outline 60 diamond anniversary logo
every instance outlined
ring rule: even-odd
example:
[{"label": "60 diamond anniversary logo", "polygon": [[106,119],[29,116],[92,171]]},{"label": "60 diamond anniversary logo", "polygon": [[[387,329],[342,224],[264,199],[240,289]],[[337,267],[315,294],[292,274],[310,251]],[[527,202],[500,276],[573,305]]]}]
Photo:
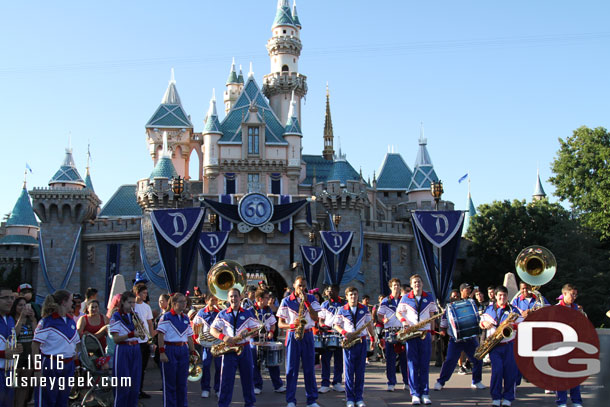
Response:
[{"label": "60 diamond anniversary logo", "polygon": [[549,390],[568,390],[582,383],[591,375],[599,373],[600,369],[599,352],[600,347],[598,335],[590,321],[581,312],[564,306],[557,305],[542,308],[528,315],[526,319],[518,325],[517,331],[516,344],[514,348],[515,358],[519,369],[525,378],[538,387]]}]

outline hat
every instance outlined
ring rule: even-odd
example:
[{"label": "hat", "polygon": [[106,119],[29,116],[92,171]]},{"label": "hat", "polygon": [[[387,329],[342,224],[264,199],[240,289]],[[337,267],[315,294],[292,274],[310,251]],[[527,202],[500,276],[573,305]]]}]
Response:
[{"label": "hat", "polygon": [[146,276],[144,272],[136,272],[136,276],[134,282],[134,284],[143,283],[148,283],[149,280],[146,277]]},{"label": "hat", "polygon": [[73,296],[73,300],[81,300],[81,301],[83,300],[83,296],[79,293],[74,293]]},{"label": "hat", "polygon": [[462,283],[459,287],[460,291],[465,290],[463,289],[471,288],[471,285],[467,283]]},{"label": "hat", "polygon": [[20,293],[25,290],[32,290],[33,292],[33,287],[29,284],[25,283],[18,286],[20,287],[17,288],[17,292]]}]

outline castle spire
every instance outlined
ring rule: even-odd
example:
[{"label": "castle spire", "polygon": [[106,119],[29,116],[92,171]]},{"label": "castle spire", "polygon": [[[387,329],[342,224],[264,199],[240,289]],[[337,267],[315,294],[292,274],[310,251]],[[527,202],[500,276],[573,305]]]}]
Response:
[{"label": "castle spire", "polygon": [[220,129],[220,124],[217,113],[216,104],[215,89],[213,89],[212,97],[210,101],[210,105],[204,122],[204,128],[203,133],[223,133]]},{"label": "castle spire", "polygon": [[533,197],[532,197],[534,201],[542,200],[542,199],[546,198],[546,194],[542,186],[542,184],[540,178],[539,169],[537,169],[537,179],[534,192]]},{"label": "castle spire", "polygon": [[238,80],[235,69],[235,58],[233,57],[229,75],[226,83],[227,85],[232,84],[238,83]]},{"label": "castle spire", "polygon": [[90,189],[90,190],[94,191],[94,190],[90,173],[90,163],[91,157],[90,148],[90,144],[88,144],[87,155],[87,160],[86,173],[85,182],[86,188]]},{"label": "castle spire", "polygon": [[238,77],[237,82],[242,85],[244,84],[244,78],[242,70],[242,66],[240,64],[239,69],[239,73]]},{"label": "castle spire", "polygon": [[278,0],[276,15],[272,27],[281,26],[296,26],[292,16],[292,13],[289,6],[288,0]]},{"label": "castle spire", "polygon": [[438,181],[438,178],[436,174],[429,154],[427,148],[427,140],[424,136],[424,132],[423,123],[421,123],[419,142],[419,148],[414,168],[413,177],[409,185],[408,191],[427,191],[429,192],[432,181]]},{"label": "castle spire", "polygon": [[334,138],[333,131],[331,114],[330,110],[329,93],[329,88],[327,82],[326,89],[326,105],[325,120],[323,137],[324,141],[323,157],[327,160],[331,161],[333,160],[334,152],[333,140]]},{"label": "castle spire", "polygon": [[164,104],[177,105],[181,105],[181,101],[176,88],[176,84],[175,77],[174,68],[171,68],[170,79],[167,90],[164,95],[161,103]]},{"label": "castle spire", "polygon": [[293,0],[292,14],[292,18],[294,23],[297,28],[301,29],[302,27],[302,26],[298,17],[296,5],[296,0]]},{"label": "castle spire", "polygon": [[302,135],[299,123],[296,112],[296,103],[294,94],[293,90],[292,94],[290,107],[288,113],[288,118],[287,120],[284,134],[291,134]]},{"label": "castle spire", "polygon": [[61,188],[74,188],[81,189],[86,187],[85,183],[78,172],[75,165],[71,148],[66,148],[64,160],[58,171],[57,171],[49,182],[49,186]]}]

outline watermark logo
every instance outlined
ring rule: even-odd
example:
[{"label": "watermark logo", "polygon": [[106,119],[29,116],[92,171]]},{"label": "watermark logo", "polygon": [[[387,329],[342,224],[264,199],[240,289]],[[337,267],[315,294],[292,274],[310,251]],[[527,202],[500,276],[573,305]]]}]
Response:
[{"label": "watermark logo", "polygon": [[599,352],[599,339],[593,325],[581,312],[562,306],[545,307],[528,315],[517,327],[516,345],[514,349],[517,366],[525,378],[538,387],[548,390],[568,390],[580,384],[590,376],[600,371]]}]

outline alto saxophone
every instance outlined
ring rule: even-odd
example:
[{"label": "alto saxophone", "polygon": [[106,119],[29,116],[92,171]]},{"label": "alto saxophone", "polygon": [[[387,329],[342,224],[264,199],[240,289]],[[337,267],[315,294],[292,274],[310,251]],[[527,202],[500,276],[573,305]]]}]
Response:
[{"label": "alto saxophone", "polygon": [[[237,344],[235,345],[229,345],[224,342],[211,346],[211,352],[214,357],[220,356],[224,355],[228,353],[234,352],[238,355],[240,355],[244,347]],[[237,337],[239,342],[240,341],[259,334],[259,332],[263,325],[261,324],[258,328],[246,333],[245,335],[241,334]]]},{"label": "alto saxophone", "polygon": [[305,327],[307,323],[307,321],[304,316],[305,308],[305,298],[306,297],[302,296],[302,300],[299,306],[298,314],[297,319],[297,324],[295,328],[294,335],[295,339],[299,341],[303,339]]},{"label": "alto saxophone", "polygon": [[[9,387],[14,388],[18,387],[17,376],[17,364],[13,354],[10,359],[5,359],[5,376],[8,382],[10,376],[10,386],[6,386]],[[10,350],[14,351],[17,347],[17,338],[15,328],[11,328],[11,333],[6,343],[6,350]]]},{"label": "alto saxophone", "polygon": [[153,339],[149,332],[148,332],[144,326],[142,321],[135,310],[136,309],[132,309],[132,318],[135,328],[136,336],[140,338],[141,339],[146,339],[149,344],[153,343]]},{"label": "alto saxophone", "polygon": [[441,312],[414,325],[408,326],[400,330],[397,334],[397,339],[401,342],[405,342],[411,339],[419,337],[423,340],[427,336],[427,331],[418,330],[436,319],[440,318],[444,314]]},{"label": "alto saxophone", "polygon": [[483,342],[479,346],[476,350],[474,355],[477,359],[481,360],[497,345],[504,339],[509,337],[513,334],[513,329],[510,325],[515,322],[519,318],[519,313],[511,312],[507,318],[498,326],[494,333],[490,336]]},{"label": "alto saxophone", "polygon": [[356,338],[355,338],[350,341],[347,340],[347,338],[344,338],[341,344],[343,349],[349,349],[355,345],[361,343],[362,339],[360,335],[366,328],[374,322],[373,319],[356,330],[353,332],[356,334]]}]

